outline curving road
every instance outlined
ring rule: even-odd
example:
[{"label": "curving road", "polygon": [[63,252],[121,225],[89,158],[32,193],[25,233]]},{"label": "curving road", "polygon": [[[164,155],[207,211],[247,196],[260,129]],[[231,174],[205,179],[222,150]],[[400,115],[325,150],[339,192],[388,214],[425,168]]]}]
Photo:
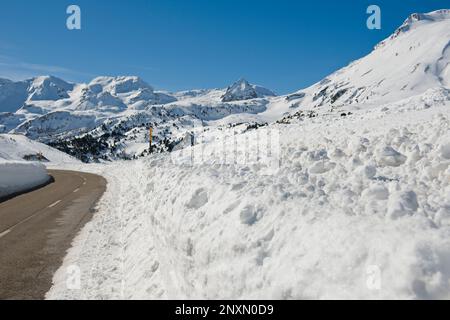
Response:
[{"label": "curving road", "polygon": [[46,292],[51,288],[53,275],[60,265],[74,238],[80,230],[92,217],[95,205],[106,189],[106,180],[102,177],[96,175],[78,172],[64,171],[49,171],[50,175],[54,178],[54,182],[42,188],[16,197],[7,201],[0,203],[0,299],[44,299]]}]

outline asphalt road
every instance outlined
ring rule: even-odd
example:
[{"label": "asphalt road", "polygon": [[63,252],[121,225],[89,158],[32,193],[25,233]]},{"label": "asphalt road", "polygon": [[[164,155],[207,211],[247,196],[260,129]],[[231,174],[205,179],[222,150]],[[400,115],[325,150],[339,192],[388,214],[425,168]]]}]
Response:
[{"label": "asphalt road", "polygon": [[106,181],[103,177],[85,173],[65,171],[49,171],[50,175],[54,177],[54,182],[40,189],[13,198],[0,204],[0,299],[44,299],[46,292],[51,288],[53,275],[61,265],[64,257],[74,238],[80,230],[92,217],[95,205],[106,189]]}]

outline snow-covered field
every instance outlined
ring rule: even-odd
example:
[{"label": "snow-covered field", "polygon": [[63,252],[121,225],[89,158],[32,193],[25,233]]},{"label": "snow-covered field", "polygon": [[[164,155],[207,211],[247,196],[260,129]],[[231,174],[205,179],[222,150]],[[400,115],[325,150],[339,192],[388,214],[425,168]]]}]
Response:
[{"label": "snow-covered field", "polygon": [[[108,177],[109,189],[99,205],[99,212],[83,231],[54,279],[55,284],[47,297],[51,299],[79,298],[98,299],[232,298],[279,299],[371,298],[406,299],[450,299],[450,103],[445,96],[431,106],[425,102],[436,96],[434,91],[420,96],[393,104],[358,110],[348,117],[326,115],[286,125],[274,125],[269,128],[279,133],[281,145],[279,169],[266,173],[264,164],[223,164],[223,154],[207,150],[219,150],[218,141],[188,149],[193,152],[208,152],[207,162],[182,163],[176,154],[157,156],[124,164],[120,163],[105,166],[93,165],[88,169]],[[67,288],[68,266],[77,265],[81,271],[81,289]],[[187,153],[180,151],[180,159]]]},{"label": "snow-covered field", "polygon": [[51,179],[43,165],[35,162],[15,161],[11,161],[0,159],[0,199],[14,194],[20,192],[26,191],[44,184]]}]

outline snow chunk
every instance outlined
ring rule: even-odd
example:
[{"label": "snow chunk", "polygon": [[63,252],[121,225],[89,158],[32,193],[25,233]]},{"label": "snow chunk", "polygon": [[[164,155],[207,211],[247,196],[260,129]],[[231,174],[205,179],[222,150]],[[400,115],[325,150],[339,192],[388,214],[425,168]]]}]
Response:
[{"label": "snow chunk", "polygon": [[377,200],[387,200],[389,197],[389,192],[387,188],[381,185],[376,185],[374,186],[369,188],[365,190],[362,194],[363,198],[371,198]]},{"label": "snow chunk", "polygon": [[439,225],[441,226],[446,225],[450,225],[450,204],[449,204],[445,206],[441,208],[440,208],[436,214],[434,221]]},{"label": "snow chunk", "polygon": [[447,162],[442,162],[436,165],[435,165],[429,169],[430,176],[434,178],[438,177],[441,173],[445,172],[450,166],[450,161],[445,161]]},{"label": "snow chunk", "polygon": [[317,161],[310,167],[309,172],[313,174],[322,174],[334,169],[336,165],[336,163],[328,161]]},{"label": "snow chunk", "polygon": [[248,205],[243,208],[243,209],[240,214],[240,219],[242,224],[251,225],[252,225],[258,221],[259,217],[260,210],[257,209],[255,205]]},{"label": "snow chunk", "polygon": [[189,202],[186,205],[187,208],[192,209],[198,209],[204,206],[208,201],[208,195],[206,190],[202,188],[197,190],[196,190]]},{"label": "snow chunk", "polygon": [[377,168],[375,166],[371,165],[366,165],[361,167],[356,170],[360,175],[368,179],[373,179],[375,176],[377,172]]},{"label": "snow chunk", "polygon": [[404,191],[406,192],[401,192],[393,194],[389,200],[388,207],[388,216],[392,219],[397,219],[403,216],[408,215],[412,215],[417,211],[418,207],[417,194],[413,191]]},{"label": "snow chunk", "polygon": [[405,163],[407,159],[408,158],[391,147],[387,146],[378,152],[378,161],[380,165],[384,166],[388,166],[397,167]]},{"label": "snow chunk", "polygon": [[450,143],[445,144],[441,145],[440,150],[440,151],[442,158],[450,160]]}]

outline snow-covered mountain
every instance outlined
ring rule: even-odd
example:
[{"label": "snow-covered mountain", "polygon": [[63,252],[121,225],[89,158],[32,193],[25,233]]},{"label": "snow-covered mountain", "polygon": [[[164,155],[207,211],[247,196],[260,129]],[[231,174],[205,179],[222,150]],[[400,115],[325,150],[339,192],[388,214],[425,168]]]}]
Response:
[{"label": "snow-covered mountain", "polygon": [[232,100],[246,99],[246,101],[237,101],[223,102],[221,98],[229,93],[226,89],[196,90],[173,93],[158,91],[138,77],[99,77],[86,84],[71,84],[53,77],[40,77],[16,83],[4,79],[0,94],[5,102],[0,106],[0,110],[11,111],[0,113],[0,132],[20,133],[37,140],[53,145],[86,161],[102,159],[132,158],[144,154],[148,148],[148,128],[153,127],[156,135],[153,140],[157,145],[156,150],[171,150],[176,142],[183,139],[186,132],[196,127],[205,126],[207,121],[217,120],[232,114],[249,113],[258,113],[264,111],[268,102],[265,98],[274,95],[271,91],[255,85],[251,85],[245,80],[239,81],[245,84],[243,89],[254,92],[255,100],[242,95],[246,92],[233,91],[235,95]]},{"label": "snow-covered mountain", "polygon": [[224,89],[204,89],[170,93],[156,90],[138,77],[99,77],[86,84],[71,84],[53,77],[40,77],[22,82],[0,81],[0,110],[6,112],[0,113],[0,132],[20,133],[32,138],[52,145],[86,161],[105,159],[128,159],[147,154],[148,150],[148,128],[154,127],[156,151],[171,150],[193,130],[198,134],[219,128],[245,123],[251,126],[279,121],[283,122],[335,112],[346,115],[354,110],[395,102],[423,95],[445,97],[450,81],[450,10],[441,10],[425,14],[413,14],[388,38],[377,45],[371,53],[336,72],[310,87],[286,96],[277,96],[271,91],[241,79]]},{"label": "snow-covered mountain", "polygon": [[11,112],[17,111],[21,107],[23,106],[26,101],[54,101],[69,98],[68,92],[73,90],[74,85],[57,78],[49,76],[41,76],[43,77],[38,77],[28,80],[15,82],[5,79],[0,79],[0,111]]},{"label": "snow-covered mountain", "polygon": [[153,88],[138,77],[97,77],[88,84],[72,84],[51,76],[44,76],[18,82],[14,82],[4,79],[0,79],[0,112],[15,112],[22,108],[22,114],[40,114],[47,113],[51,111],[63,109],[71,111],[81,111],[92,110],[101,112],[108,111],[113,113],[122,111],[128,108],[132,109],[138,107],[134,104],[138,102],[145,102],[145,105],[165,104],[170,102],[177,101],[175,97],[166,94],[155,92]]},{"label": "snow-covered mountain", "polygon": [[247,100],[258,98],[266,97],[270,97],[277,96],[273,92],[265,88],[256,85],[252,85],[245,79],[241,78],[227,89],[226,93],[223,95],[222,100],[224,102]]},{"label": "snow-covered mountain", "polygon": [[47,76],[49,77],[38,77],[31,80],[28,88],[29,100],[32,101],[55,101],[69,98],[68,92],[73,90],[74,85],[66,82],[62,80],[55,77]]}]

